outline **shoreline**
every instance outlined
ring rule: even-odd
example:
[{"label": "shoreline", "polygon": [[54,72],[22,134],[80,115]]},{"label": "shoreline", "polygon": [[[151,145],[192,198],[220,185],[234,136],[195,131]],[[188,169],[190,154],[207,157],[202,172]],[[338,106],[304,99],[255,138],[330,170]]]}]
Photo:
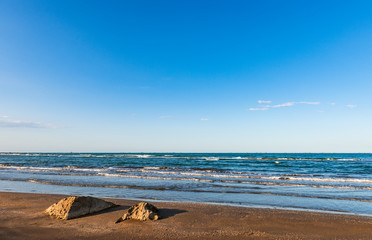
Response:
[{"label": "shoreline", "polygon": [[181,202],[163,202],[155,201],[151,202],[158,207],[163,218],[157,221],[149,222],[139,222],[131,220],[118,224],[113,224],[123,213],[128,208],[139,201],[134,200],[103,198],[121,206],[98,213],[71,220],[58,220],[42,212],[52,204],[67,196],[64,195],[6,192],[0,192],[0,239],[69,239],[179,239],[327,239],[331,238],[344,239],[370,239],[372,235],[372,217],[341,214],[334,214],[309,211],[243,207],[212,204]]},{"label": "shoreline", "polygon": [[[318,213],[336,215],[341,215],[361,217],[367,217],[372,219],[372,215],[366,214],[361,214],[343,211],[338,211],[315,209],[307,208],[284,207],[276,206],[254,205],[244,205],[231,203],[217,202],[207,202],[189,201],[165,200],[157,199],[135,198],[120,198],[108,196],[102,196],[86,195],[88,196],[105,199],[109,199],[130,201],[139,202],[143,201],[157,203],[165,203],[194,204],[211,205],[220,206],[233,207],[253,209],[264,209],[271,210],[303,212],[306,213]],[[67,194],[57,193],[46,193],[34,191],[35,192],[23,191],[25,192],[19,191],[12,191],[4,190],[6,191],[0,189],[0,193],[13,193],[30,194],[49,195],[72,196]],[[83,196],[82,194],[77,196]]]}]

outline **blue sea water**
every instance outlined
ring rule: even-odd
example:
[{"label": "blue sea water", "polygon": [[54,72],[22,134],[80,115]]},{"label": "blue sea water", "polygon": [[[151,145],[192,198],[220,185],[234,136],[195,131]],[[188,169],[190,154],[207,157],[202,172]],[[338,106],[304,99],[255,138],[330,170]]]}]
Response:
[{"label": "blue sea water", "polygon": [[239,206],[304,210],[372,216],[372,154],[298,153],[0,153],[0,191],[47,193],[78,195],[87,195],[102,197],[164,201],[198,202]]}]

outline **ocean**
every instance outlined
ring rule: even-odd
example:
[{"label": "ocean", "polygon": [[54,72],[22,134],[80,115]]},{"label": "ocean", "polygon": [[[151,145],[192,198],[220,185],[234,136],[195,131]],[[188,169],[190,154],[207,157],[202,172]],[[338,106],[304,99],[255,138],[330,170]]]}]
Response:
[{"label": "ocean", "polygon": [[0,191],[59,194],[76,195],[156,201],[194,202],[248,207],[314,211],[368,216],[372,216],[372,154],[362,153],[358,154],[324,153],[0,153]]}]

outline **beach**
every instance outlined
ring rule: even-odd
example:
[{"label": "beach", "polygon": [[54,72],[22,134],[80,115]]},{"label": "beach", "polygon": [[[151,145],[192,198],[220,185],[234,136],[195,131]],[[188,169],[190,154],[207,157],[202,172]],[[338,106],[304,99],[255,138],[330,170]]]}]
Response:
[{"label": "beach", "polygon": [[79,239],[187,240],[295,239],[372,239],[372,67],[372,1],[104,1],[58,1],[0,0],[0,240]]},{"label": "beach", "polygon": [[252,208],[193,203],[157,202],[151,202],[160,209],[161,220],[141,222],[130,220],[115,225],[115,221],[122,216],[123,211],[139,201],[116,199],[104,199],[120,206],[105,211],[71,220],[58,220],[46,214],[44,210],[54,203],[67,196],[60,195],[25,193],[0,192],[0,239],[96,239],[372,239],[372,218],[368,217],[300,211]]}]

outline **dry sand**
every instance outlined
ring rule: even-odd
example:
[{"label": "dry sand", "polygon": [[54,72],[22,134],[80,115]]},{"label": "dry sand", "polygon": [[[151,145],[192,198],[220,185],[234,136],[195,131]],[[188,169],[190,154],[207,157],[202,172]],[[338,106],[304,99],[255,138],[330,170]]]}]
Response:
[{"label": "dry sand", "polygon": [[138,201],[109,199],[120,206],[100,213],[70,220],[58,220],[44,213],[45,209],[65,196],[59,195],[49,195],[18,193],[0,192],[0,239],[25,239],[29,240],[36,239],[372,239],[372,218],[308,212],[245,208],[187,203],[153,203],[158,207],[163,218],[157,221],[142,222],[131,220],[117,224],[113,223],[123,215],[123,211]]}]

